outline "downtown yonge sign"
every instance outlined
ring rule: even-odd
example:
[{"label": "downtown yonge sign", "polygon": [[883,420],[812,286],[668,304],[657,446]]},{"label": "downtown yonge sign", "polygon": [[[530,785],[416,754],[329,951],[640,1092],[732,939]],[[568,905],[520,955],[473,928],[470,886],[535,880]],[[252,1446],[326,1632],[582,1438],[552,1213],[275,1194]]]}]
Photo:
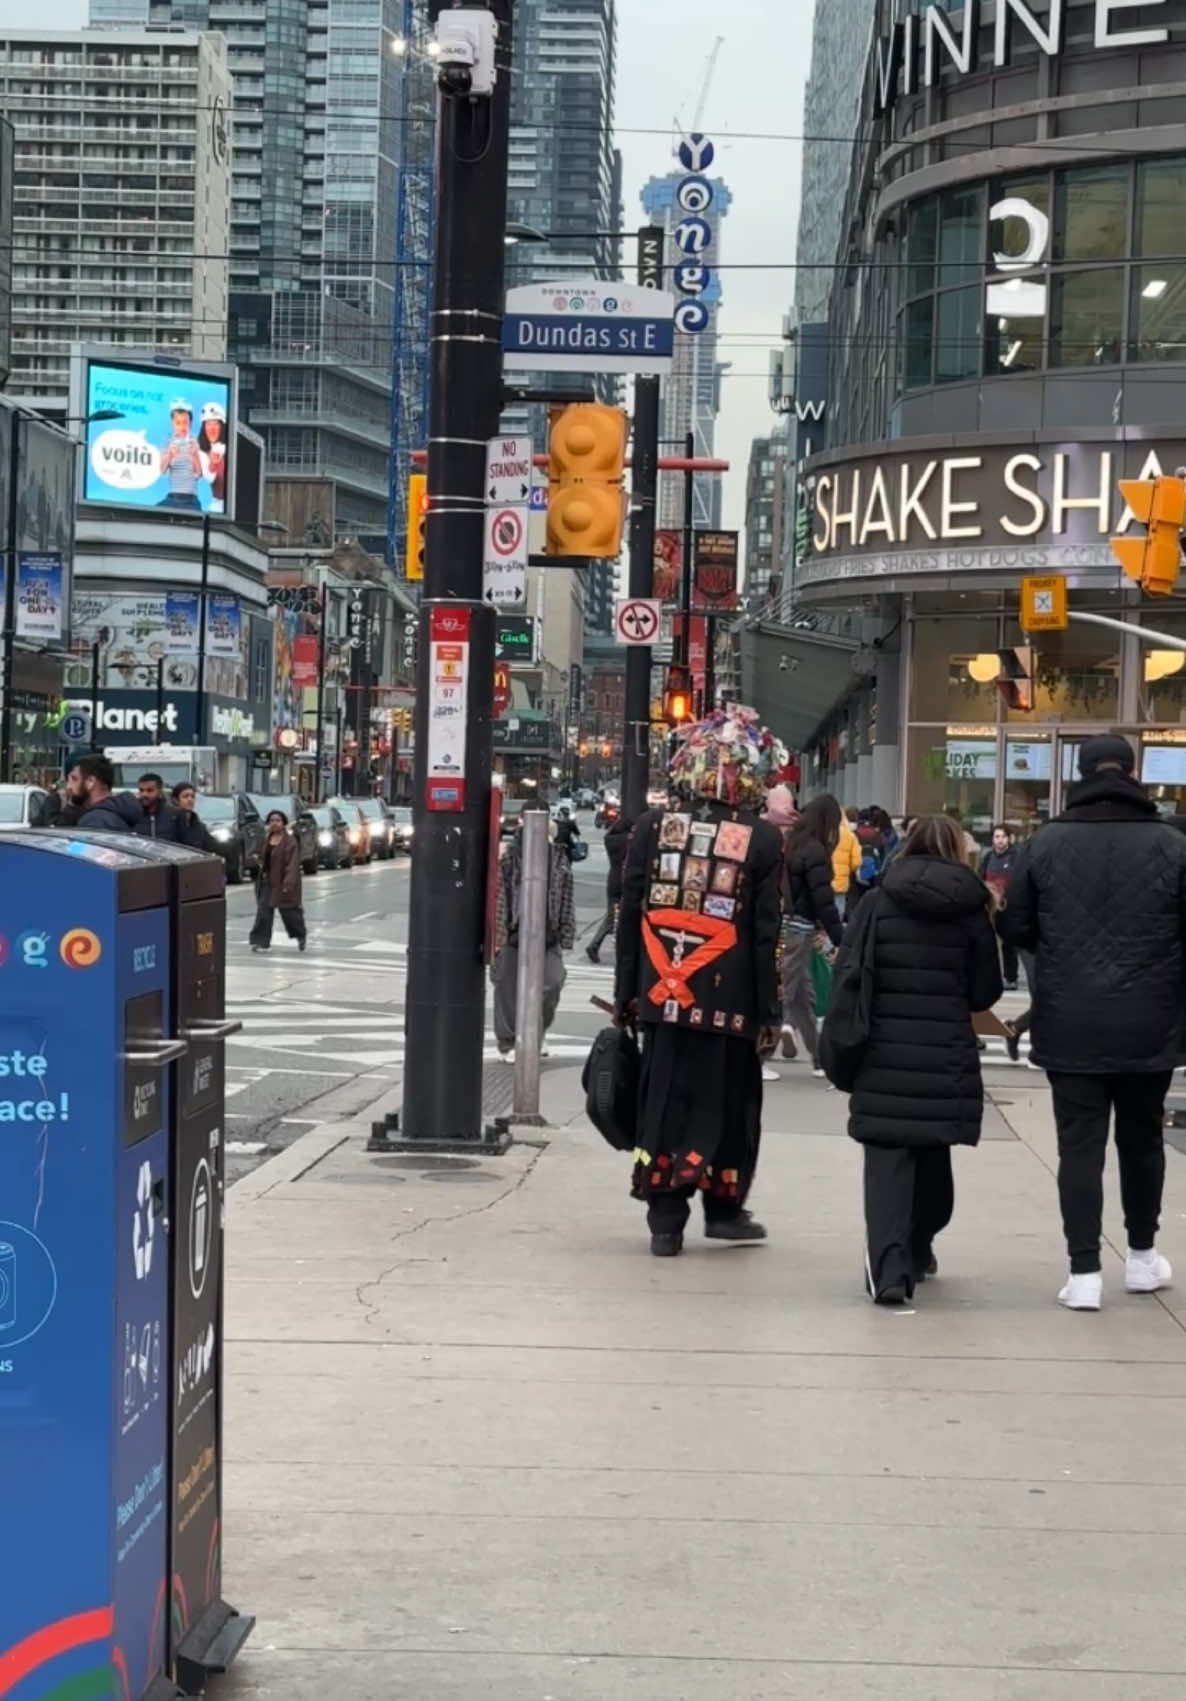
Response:
[{"label": "downtown yonge sign", "polygon": [[980,27],[980,0],[965,0],[961,14],[932,3],[918,16],[911,13],[875,43],[872,51],[873,115],[888,113],[900,97],[913,95],[943,79],[1009,67],[1019,48],[1036,49],[1049,60],[1059,57],[1065,48],[1069,13],[1091,22],[1090,44],[1097,52],[1158,45],[1186,34],[1184,25],[1156,21],[1159,10],[1169,5],[1171,0],[1092,0],[1076,6],[1073,0],[1049,0],[1045,9],[1034,10],[1025,0],[996,0],[989,53],[983,51]]}]

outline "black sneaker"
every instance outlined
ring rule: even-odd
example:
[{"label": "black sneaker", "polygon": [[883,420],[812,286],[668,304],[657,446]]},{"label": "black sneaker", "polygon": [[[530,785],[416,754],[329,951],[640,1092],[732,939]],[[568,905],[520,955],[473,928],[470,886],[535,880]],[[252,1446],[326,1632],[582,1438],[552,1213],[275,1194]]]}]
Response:
[{"label": "black sneaker", "polygon": [[1020,1035],[1011,1022],[1004,1023],[1007,1054],[1014,1063],[1020,1062],[1019,1052]]},{"label": "black sneaker", "polygon": [[1003,990],[1009,992],[1018,990],[1018,984],[1017,980],[1007,980],[1003,982]]},{"label": "black sneaker", "polygon": [[589,961],[594,964],[600,964],[600,959],[599,952],[591,945],[586,947],[586,955]]},{"label": "black sneaker", "polygon": [[680,1255],[683,1249],[683,1232],[672,1233],[651,1233],[651,1254],[655,1257],[674,1257]]},{"label": "black sneaker", "polygon": [[755,1243],[767,1240],[767,1229],[754,1219],[749,1211],[743,1210],[737,1216],[724,1219],[705,1218],[705,1238],[738,1243]]}]

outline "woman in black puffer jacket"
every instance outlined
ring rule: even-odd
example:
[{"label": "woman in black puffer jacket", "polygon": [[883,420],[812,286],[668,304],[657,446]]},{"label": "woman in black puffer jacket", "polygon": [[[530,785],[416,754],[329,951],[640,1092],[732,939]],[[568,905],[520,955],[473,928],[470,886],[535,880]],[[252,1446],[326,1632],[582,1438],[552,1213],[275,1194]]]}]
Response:
[{"label": "woman in black puffer jacket", "polygon": [[850,1100],[849,1135],[865,1146],[866,1287],[878,1303],[899,1304],[911,1296],[916,1281],[935,1272],[932,1243],[953,1212],[952,1145],[979,1143],[984,1093],[972,1013],[991,1008],[1003,993],[1000,963],[990,916],[991,894],[965,861],[962,829],[945,817],[925,817],[915,823],[874,896],[870,898],[873,960],[871,1031]]},{"label": "woman in black puffer jacket", "polygon": [[799,1034],[817,1075],[821,1075],[811,955],[817,932],[824,931],[835,948],[841,943],[842,927],[832,885],[834,852],[839,836],[841,812],[835,797],[825,794],[808,802],[791,829],[787,845],[784,890],[784,915],[781,939],[782,1056],[790,1059],[796,1055],[795,1032]]}]

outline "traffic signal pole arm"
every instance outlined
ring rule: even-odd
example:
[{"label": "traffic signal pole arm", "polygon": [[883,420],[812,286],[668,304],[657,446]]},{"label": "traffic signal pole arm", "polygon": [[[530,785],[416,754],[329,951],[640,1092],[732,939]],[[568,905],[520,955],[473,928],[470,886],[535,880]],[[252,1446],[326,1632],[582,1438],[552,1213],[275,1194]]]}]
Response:
[{"label": "traffic signal pole arm", "polygon": [[1181,651],[1186,651],[1186,639],[1145,626],[1137,625],[1110,617],[1078,611],[1069,611],[1067,617],[1069,621],[1104,627],[1134,636],[1147,642]]}]

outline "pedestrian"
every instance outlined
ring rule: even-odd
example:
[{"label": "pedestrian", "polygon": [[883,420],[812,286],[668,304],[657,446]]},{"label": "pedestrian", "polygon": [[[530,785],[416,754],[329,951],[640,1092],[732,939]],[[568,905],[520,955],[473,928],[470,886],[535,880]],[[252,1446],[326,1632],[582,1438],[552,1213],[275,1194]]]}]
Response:
[{"label": "pedestrian", "polygon": [[126,833],[148,836],[148,825],[139,801],[129,793],[114,793],[115,768],[106,756],[96,753],[79,757],[70,770],[66,786],[66,809],[75,817],[68,824],[91,830]]},{"label": "pedestrian", "polygon": [[574,841],[581,836],[578,824],[567,807],[561,807],[558,812],[555,830],[555,844],[571,864],[573,860],[573,851]]},{"label": "pedestrian", "polygon": [[[998,823],[993,828],[991,844],[981,857],[979,872],[1000,907],[1005,904],[1015,859],[1016,849],[1011,828],[1006,823]],[[1005,991],[1017,991],[1019,970],[1017,948],[1009,941],[1002,938],[1000,944]]]},{"label": "pedestrian", "polygon": [[270,949],[275,912],[279,911],[286,933],[296,941],[301,952],[306,950],[307,932],[302,903],[302,887],[300,846],[289,829],[286,813],[277,809],[269,812],[266,818],[267,835],[257,882],[257,913],[249,938],[252,950],[258,952]]},{"label": "pedestrian", "polygon": [[781,783],[772,787],[766,794],[764,805],[765,819],[779,830],[785,847],[789,833],[798,817],[798,813],[792,792],[787,784]]},{"label": "pedestrian", "polygon": [[586,948],[586,954],[591,962],[600,963],[600,948],[605,939],[615,932],[618,908],[622,892],[623,872],[632,825],[623,813],[612,820],[604,836],[604,846],[608,863],[606,891],[606,911],[598,930]]},{"label": "pedestrian", "polygon": [[795,1035],[802,1041],[815,1075],[822,1078],[812,964],[817,934],[825,933],[833,949],[838,947],[844,934],[832,887],[832,860],[838,838],[842,811],[834,796],[825,793],[811,800],[804,808],[790,834],[786,850],[781,941],[782,1057],[793,1060],[797,1054]]},{"label": "pedestrian", "polygon": [[944,812],[947,818],[951,819],[959,830],[962,838],[965,859],[970,867],[974,870],[978,869],[982,849],[974,836],[965,826],[957,806],[949,805]]},{"label": "pedestrian", "polygon": [[916,1283],[937,1271],[932,1242],[951,1219],[954,1200],[951,1147],[979,1142],[983,1105],[980,1060],[972,1025],[972,1013],[991,1008],[1001,995],[1001,974],[988,890],[966,863],[961,828],[944,816],[917,819],[849,941],[871,967],[870,1028],[850,1099],[849,1135],[864,1147],[865,1286],[876,1304],[900,1305],[912,1296]]},{"label": "pedestrian", "polygon": [[[490,971],[494,992],[494,1023],[496,1042],[501,1058],[513,1063],[517,1028],[518,942],[523,870],[522,838],[520,829],[499,862],[495,920],[495,957]],[[555,1018],[566,977],[563,954],[575,945],[576,921],[571,861],[549,833],[541,1050],[541,1057],[548,1054],[542,1040]]]},{"label": "pedestrian", "polygon": [[615,1021],[640,1028],[643,1038],[637,1136],[631,1195],[646,1204],[653,1256],[679,1255],[693,1197],[702,1194],[707,1238],[732,1242],[762,1242],[767,1232],[745,1207],[758,1161],[763,1090],[762,1062],[777,1042],[779,1015],[776,959],[782,853],[779,831],[757,817],[767,777],[787,763],[786,751],[759,723],[754,710],[732,704],[684,732],[671,762],[671,780],[677,806],[648,810],[638,821],[628,852],[619,924]]},{"label": "pedestrian", "polygon": [[857,813],[854,807],[841,814],[837,843],[833,855],[832,884],[837,910],[842,920],[845,916],[850,888],[861,867],[862,855],[855,829]]},{"label": "pedestrian", "polygon": [[1144,787],[1135,780],[1133,748],[1122,735],[1106,734],[1086,739],[1079,749],[1080,781],[1069,789],[1065,812],[1039,830],[1018,852],[997,930],[1013,944],[1036,955],[1036,978],[1032,988],[1031,1059],[1049,1074],[1058,1139],[1058,1186],[1070,1271],[1058,1299],[1071,1310],[1099,1310],[1102,1298],[1101,1235],[1103,1177],[1110,1118],[1113,1114],[1127,1240],[1126,1291],[1154,1292],[1172,1282],[1171,1264],[1156,1249],[1164,1179],[1164,1110],[1173,1070],[1186,1060],[1186,837],[1160,818]]},{"label": "pedestrian", "polygon": [[179,833],[178,842],[193,849],[205,851],[211,854],[219,854],[219,847],[198,813],[196,807],[196,789],[192,782],[184,781],[172,787],[171,800],[179,818]]},{"label": "pedestrian", "polygon": [[169,842],[184,843],[183,828],[179,812],[165,796],[164,783],[159,774],[150,772],[141,775],[137,783],[137,793],[147,824],[147,836]]}]

